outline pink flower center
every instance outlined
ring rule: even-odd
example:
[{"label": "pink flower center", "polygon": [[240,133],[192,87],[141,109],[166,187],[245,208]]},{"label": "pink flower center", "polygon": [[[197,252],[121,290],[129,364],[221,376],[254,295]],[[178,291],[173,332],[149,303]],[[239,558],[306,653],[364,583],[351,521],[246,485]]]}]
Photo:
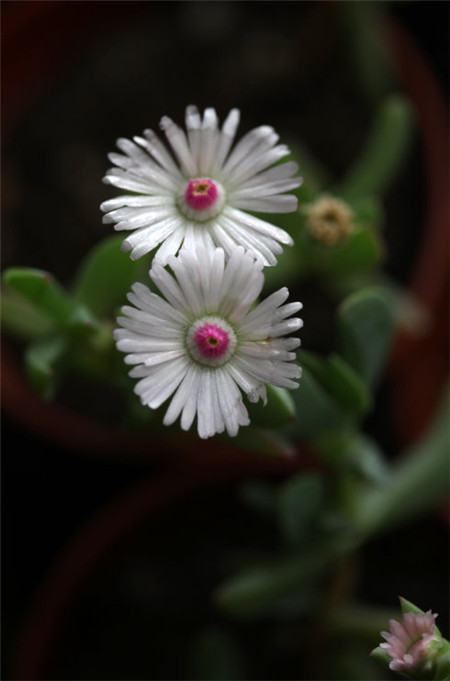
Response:
[{"label": "pink flower center", "polygon": [[204,210],[212,206],[217,201],[219,194],[216,185],[212,180],[205,178],[190,179],[184,197],[188,206],[196,210]]},{"label": "pink flower center", "polygon": [[230,341],[228,333],[223,329],[215,324],[205,323],[204,325],[197,329],[193,339],[201,356],[208,358],[218,358],[223,356],[227,351]]}]

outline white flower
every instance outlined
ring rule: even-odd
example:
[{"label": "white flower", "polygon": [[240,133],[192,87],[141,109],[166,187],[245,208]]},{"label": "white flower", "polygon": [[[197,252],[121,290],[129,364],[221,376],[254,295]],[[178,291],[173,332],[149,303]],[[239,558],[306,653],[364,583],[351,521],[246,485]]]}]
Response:
[{"label": "white flower", "polygon": [[149,275],[162,295],[152,292],[141,283],[134,284],[128,298],[133,307],[124,305],[118,322],[123,328],[115,330],[114,335],[118,349],[128,353],[124,362],[135,365],[129,376],[140,379],[134,388],[143,404],[155,409],[173,395],[164,418],[164,425],[172,424],[181,414],[181,428],[188,430],[197,414],[198,434],[204,439],[226,430],[230,436],[236,436],[240,425],[249,425],[248,413],[243,401],[241,391],[254,403],[261,397],[266,402],[266,383],[290,389],[299,386],[293,379],[299,379],[302,371],[295,363],[294,349],[301,343],[298,338],[282,338],[286,334],[298,330],[302,324],[301,320],[290,316],[301,309],[301,303],[284,304],[289,292],[286,287],[281,289],[251,309],[263,286],[262,262],[240,247],[235,248],[227,263],[223,249],[211,251],[201,245],[195,252],[184,248],[177,257],[168,257],[173,276],[160,263],[154,262]]},{"label": "white flower", "polygon": [[104,202],[100,207],[106,214],[102,221],[115,224],[115,230],[128,230],[132,232],[123,242],[123,251],[131,251],[131,258],[136,259],[158,247],[156,258],[163,264],[184,245],[191,248],[203,243],[210,250],[219,245],[229,255],[238,244],[260,256],[266,266],[277,264],[276,255],[283,251],[281,244],[293,245],[292,239],[287,232],[244,211],[283,213],[295,211],[298,199],[287,192],[300,186],[302,178],[292,176],[299,170],[295,162],[273,165],[290,153],[286,145],[277,145],[279,137],[271,127],[263,126],[253,129],[230,151],[239,121],[239,112],[236,108],[230,111],[220,130],[215,109],[207,108],[202,117],[195,106],[186,108],[187,134],[165,115],[159,125],[165,133],[173,152],[173,157],[152,130],[145,130],[142,137],[134,137],[134,141],[119,139],[116,144],[123,154],[113,153],[108,157],[116,167],[107,172],[103,182],[131,192]]}]

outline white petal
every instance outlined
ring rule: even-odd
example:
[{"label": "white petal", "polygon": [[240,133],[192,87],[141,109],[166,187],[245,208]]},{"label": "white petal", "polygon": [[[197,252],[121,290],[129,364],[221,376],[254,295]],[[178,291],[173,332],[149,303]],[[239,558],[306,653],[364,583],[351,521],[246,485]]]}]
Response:
[{"label": "white petal", "polygon": [[199,159],[199,167],[200,175],[206,174],[207,176],[211,171],[213,161],[215,157],[218,139],[217,124],[218,124],[216,112],[213,108],[205,109],[202,126]]},{"label": "white petal", "polygon": [[266,151],[275,145],[279,138],[271,126],[261,126],[252,130],[242,138],[231,153],[222,170],[221,175],[224,178],[231,178],[241,165],[251,164]]},{"label": "white petal", "polygon": [[196,174],[196,167],[190,151],[186,136],[182,129],[177,126],[169,117],[163,116],[160,122],[160,127],[164,132],[173,150],[179,161],[182,168],[186,174],[192,176]]},{"label": "white petal", "polygon": [[247,410],[244,405],[240,391],[232,377],[227,373],[226,369],[218,369],[215,373],[215,377],[219,402],[227,432],[230,437],[236,436],[241,425],[246,426],[250,424],[250,421]]},{"label": "white petal", "polygon": [[143,371],[147,372],[147,376],[137,383],[135,387],[135,393],[139,395],[142,403],[154,409],[158,408],[177,388],[185,375],[188,365],[187,358],[183,357],[166,365],[153,368],[145,367],[139,371],[140,367],[136,367],[130,372],[130,376],[138,377]]},{"label": "white petal", "polygon": [[272,196],[252,198],[232,198],[233,205],[237,208],[258,212],[281,213],[289,213],[295,211],[298,205],[298,198],[292,194],[286,195],[281,194]]},{"label": "white petal", "polygon": [[240,118],[240,113],[238,109],[232,109],[229,113],[223,124],[220,134],[216,155],[211,168],[212,175],[217,175],[218,171],[221,169],[230,149],[238,127]]},{"label": "white petal", "polygon": [[254,216],[250,215],[228,205],[223,212],[223,215],[232,220],[237,224],[245,228],[249,228],[263,235],[270,237],[283,244],[289,245],[293,245],[293,240],[289,234],[283,230],[273,225]]}]

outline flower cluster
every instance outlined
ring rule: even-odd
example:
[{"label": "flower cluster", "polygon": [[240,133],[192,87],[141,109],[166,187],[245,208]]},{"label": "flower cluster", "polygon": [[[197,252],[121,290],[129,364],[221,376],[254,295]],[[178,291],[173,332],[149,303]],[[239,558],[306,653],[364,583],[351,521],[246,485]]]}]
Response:
[{"label": "flower cluster", "polygon": [[384,649],[392,659],[388,667],[394,671],[406,673],[417,670],[426,658],[431,641],[436,640],[435,629],[435,620],[437,616],[430,611],[426,613],[408,612],[403,615],[402,622],[390,619],[390,632],[381,632],[381,636],[387,641],[380,644],[380,648]]},{"label": "flower cluster", "polygon": [[199,437],[206,438],[225,431],[235,437],[240,426],[249,425],[249,416],[243,400],[243,393],[251,403],[266,398],[265,384],[294,389],[301,374],[293,351],[300,343],[299,339],[284,336],[299,329],[303,322],[293,315],[301,309],[301,303],[285,304],[289,290],[282,288],[262,302],[256,302],[264,284],[263,266],[275,265],[284,245],[293,245],[289,233],[245,211],[280,213],[296,210],[297,198],[287,192],[300,186],[302,179],[295,176],[298,169],[294,162],[276,163],[290,152],[286,146],[277,144],[279,137],[270,126],[262,126],[250,131],[231,149],[239,120],[239,112],[233,108],[220,129],[214,109],[206,109],[203,116],[191,105],[186,111],[187,134],[167,117],[162,117],[161,126],[171,147],[171,154],[151,129],[133,140],[119,139],[117,144],[122,154],[112,153],[109,158],[116,167],[108,171],[104,181],[129,192],[102,203],[105,223],[115,223],[115,229],[132,232],[122,244],[134,260],[157,248],[149,275],[158,292],[136,282],[128,296],[131,305],[124,307],[114,335],[118,349],[126,353],[125,362],[134,366],[129,375],[138,379],[135,389],[143,404],[155,409],[171,398],[164,420],[166,426],[180,417],[182,429],[189,429],[196,417]]}]

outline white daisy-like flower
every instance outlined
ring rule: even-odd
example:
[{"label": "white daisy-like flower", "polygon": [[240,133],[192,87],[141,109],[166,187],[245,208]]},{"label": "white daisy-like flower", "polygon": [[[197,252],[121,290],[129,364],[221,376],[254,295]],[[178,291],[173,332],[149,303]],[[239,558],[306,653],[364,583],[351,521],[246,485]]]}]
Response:
[{"label": "white daisy-like flower", "polygon": [[229,255],[238,244],[257,254],[267,266],[277,264],[276,255],[282,252],[282,244],[293,245],[292,237],[285,231],[245,211],[288,213],[297,209],[297,198],[288,192],[300,186],[302,178],[294,176],[298,169],[296,162],[276,163],[290,153],[288,146],[277,144],[279,137],[271,126],[261,126],[248,132],[230,152],[240,117],[238,109],[231,109],[220,130],[215,110],[207,107],[202,118],[195,105],[186,108],[186,133],[165,115],[159,123],[171,147],[172,155],[152,130],[144,130],[143,137],[135,136],[133,141],[122,138],[116,141],[121,153],[111,153],[108,158],[116,167],[107,172],[103,182],[125,190],[130,193],[105,201],[100,207],[106,214],[102,221],[114,224],[116,230],[128,230],[133,232],[124,240],[122,250],[131,252],[131,258],[136,259],[158,247],[155,258],[164,265],[183,245],[190,248],[203,243],[211,250],[218,245]]},{"label": "white daisy-like flower", "polygon": [[178,257],[170,256],[169,263],[173,275],[159,263],[154,261],[150,274],[161,295],[138,283],[134,284],[128,298],[132,306],[123,306],[118,322],[122,328],[115,330],[114,336],[118,349],[126,353],[125,363],[136,365],[129,375],[140,380],[134,387],[143,404],[155,409],[173,395],[163,421],[165,425],[173,424],[181,414],[181,429],[188,430],[196,417],[199,437],[206,438],[226,430],[230,436],[236,436],[240,426],[249,425],[249,416],[243,401],[243,392],[252,403],[261,398],[266,401],[266,383],[290,389],[297,388],[301,370],[295,362],[295,349],[300,343],[299,338],[283,336],[299,329],[303,321],[291,316],[301,309],[301,303],[284,304],[289,293],[287,288],[282,288],[252,308],[263,287],[262,262],[240,247],[235,248],[227,262],[222,248],[212,250],[200,245],[195,251],[183,249]]}]

